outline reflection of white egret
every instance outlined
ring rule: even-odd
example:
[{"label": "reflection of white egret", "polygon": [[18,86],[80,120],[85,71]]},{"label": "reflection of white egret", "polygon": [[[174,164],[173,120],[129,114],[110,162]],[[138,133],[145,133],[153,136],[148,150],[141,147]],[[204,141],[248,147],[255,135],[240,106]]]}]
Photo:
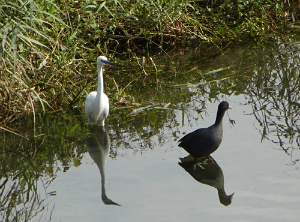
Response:
[{"label": "reflection of white egret", "polygon": [[89,125],[92,121],[98,121],[100,124],[100,126],[104,126],[104,122],[105,118],[107,118],[109,111],[109,100],[105,93],[104,94],[103,79],[103,66],[108,65],[114,65],[113,63],[109,62],[105,56],[99,56],[97,59],[97,65],[98,81],[98,85],[97,92],[95,91],[91,92],[86,98],[85,103],[85,111],[87,118],[88,116],[88,121]]},{"label": "reflection of white egret", "polygon": [[90,134],[87,136],[86,141],[87,149],[91,157],[97,165],[101,175],[101,185],[102,195],[101,195],[103,203],[107,205],[116,205],[121,206],[110,199],[106,196],[105,181],[106,183],[105,171],[106,161],[109,155],[110,147],[110,139],[108,133],[103,126],[94,125],[89,127]]}]

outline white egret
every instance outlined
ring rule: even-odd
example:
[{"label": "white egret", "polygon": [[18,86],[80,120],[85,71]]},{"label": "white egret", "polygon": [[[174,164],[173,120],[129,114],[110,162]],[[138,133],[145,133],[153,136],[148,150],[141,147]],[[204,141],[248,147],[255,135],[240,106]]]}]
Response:
[{"label": "white egret", "polygon": [[100,126],[104,126],[104,122],[107,117],[109,113],[109,100],[107,96],[104,92],[103,79],[103,66],[108,65],[114,65],[113,63],[109,62],[105,56],[98,56],[97,61],[98,85],[97,92],[95,91],[91,92],[86,98],[85,103],[85,112],[88,119],[88,125],[92,122],[98,121],[100,124]]}]

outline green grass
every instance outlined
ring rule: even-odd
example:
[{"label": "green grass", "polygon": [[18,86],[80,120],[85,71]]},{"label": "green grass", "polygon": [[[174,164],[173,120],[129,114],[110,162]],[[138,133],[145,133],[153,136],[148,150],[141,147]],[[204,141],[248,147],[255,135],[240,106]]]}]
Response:
[{"label": "green grass", "polygon": [[[0,85],[1,89],[0,96],[1,111],[0,116],[0,122],[4,125],[19,118],[21,114],[34,114],[51,110],[56,112],[70,106],[80,105],[81,97],[94,87],[89,76],[94,75],[96,57],[101,54],[108,55],[120,64],[121,59],[130,60],[134,70],[142,70],[146,74],[154,77],[152,81],[159,81],[159,75],[163,68],[156,65],[152,60],[143,69],[142,62],[143,55],[151,59],[151,55],[158,50],[165,53],[176,46],[183,47],[204,42],[209,42],[218,46],[224,43],[233,42],[249,41],[255,38],[265,39],[272,34],[278,35],[279,31],[291,20],[295,20],[297,13],[298,5],[279,0],[270,0],[248,1],[243,0],[231,1],[211,1],[163,0],[157,1],[149,0],[127,1],[123,0],[93,1],[59,1],[39,0],[17,1],[1,0],[0,5]],[[124,84],[120,78],[120,70],[109,76],[107,88],[125,88],[129,82],[138,81],[143,81],[136,72],[131,72]],[[121,71],[126,73],[126,67]]]}]

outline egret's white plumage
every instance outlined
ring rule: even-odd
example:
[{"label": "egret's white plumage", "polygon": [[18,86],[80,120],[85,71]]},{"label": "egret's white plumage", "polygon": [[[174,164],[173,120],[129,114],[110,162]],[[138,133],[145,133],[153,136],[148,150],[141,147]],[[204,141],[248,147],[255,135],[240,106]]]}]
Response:
[{"label": "egret's white plumage", "polygon": [[104,92],[103,79],[103,66],[108,65],[106,64],[115,65],[111,63],[110,63],[105,56],[99,56],[97,59],[98,84],[97,92],[95,91],[91,92],[86,98],[85,103],[85,112],[88,119],[88,125],[92,122],[98,121],[100,124],[100,126],[104,126],[104,122],[107,117],[109,113],[109,100],[107,96]]}]

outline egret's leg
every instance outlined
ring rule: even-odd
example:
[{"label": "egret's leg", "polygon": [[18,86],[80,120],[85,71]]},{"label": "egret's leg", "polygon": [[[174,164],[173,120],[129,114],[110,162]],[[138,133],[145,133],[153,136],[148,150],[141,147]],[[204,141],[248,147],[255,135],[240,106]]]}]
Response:
[{"label": "egret's leg", "polygon": [[104,121],[106,120],[104,118],[103,120],[99,120],[100,126],[104,126],[105,125]]}]

